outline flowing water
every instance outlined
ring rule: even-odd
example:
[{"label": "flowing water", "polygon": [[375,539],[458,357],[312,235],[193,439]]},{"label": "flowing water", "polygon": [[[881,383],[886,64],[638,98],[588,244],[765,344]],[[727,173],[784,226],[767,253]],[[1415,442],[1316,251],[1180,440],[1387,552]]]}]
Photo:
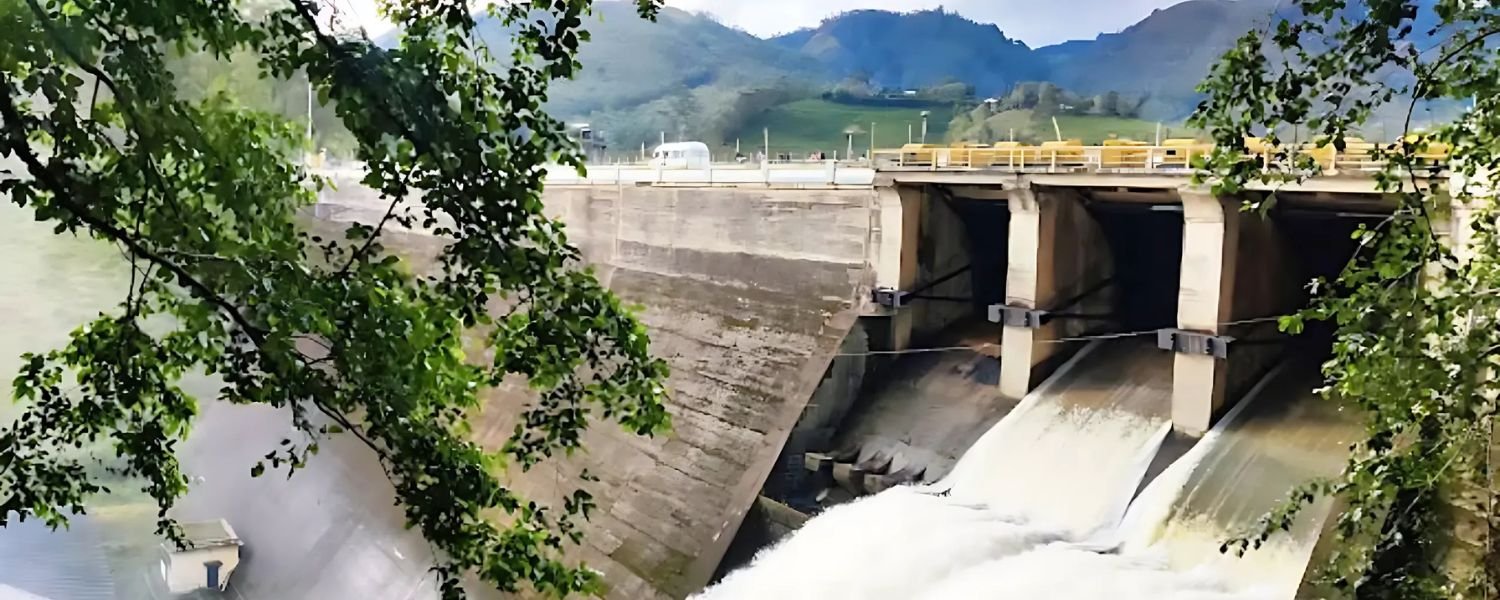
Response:
[{"label": "flowing water", "polygon": [[1183,459],[1144,492],[1138,509],[1124,528],[1127,547],[1161,552],[1176,570],[1210,569],[1239,589],[1262,589],[1276,597],[1292,597],[1303,578],[1321,529],[1333,506],[1326,497],[1303,509],[1287,533],[1274,535],[1265,546],[1241,557],[1217,552],[1225,539],[1253,528],[1262,516],[1277,506],[1296,485],[1337,473],[1361,431],[1342,405],[1320,398],[1311,391],[1318,382],[1314,361],[1294,364],[1268,381],[1253,402],[1241,404],[1233,421]]},{"label": "flowing water", "polygon": [[700,600],[852,598],[882,599],[1055,598],[1288,599],[1295,593],[1329,507],[1326,501],[1303,513],[1291,534],[1274,536],[1267,548],[1240,558],[1218,554],[1218,546],[1232,534],[1244,531],[1299,483],[1336,472],[1355,431],[1335,406],[1308,393],[1316,379],[1306,372],[1276,374],[1131,502],[1143,476],[1166,435],[1164,404],[1170,396],[1170,355],[1136,344],[1114,342],[1084,351],[977,442],[944,481],[930,486],[898,488],[826,511],[782,543],[764,551],[749,565],[698,596]]}]

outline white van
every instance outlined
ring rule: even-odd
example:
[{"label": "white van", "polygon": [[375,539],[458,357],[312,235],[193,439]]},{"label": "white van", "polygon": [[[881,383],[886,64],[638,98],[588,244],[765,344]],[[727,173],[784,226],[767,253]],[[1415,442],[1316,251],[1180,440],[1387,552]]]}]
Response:
[{"label": "white van", "polygon": [[708,147],[704,143],[698,142],[663,143],[652,152],[651,166],[667,169],[706,169],[710,167],[711,157]]}]

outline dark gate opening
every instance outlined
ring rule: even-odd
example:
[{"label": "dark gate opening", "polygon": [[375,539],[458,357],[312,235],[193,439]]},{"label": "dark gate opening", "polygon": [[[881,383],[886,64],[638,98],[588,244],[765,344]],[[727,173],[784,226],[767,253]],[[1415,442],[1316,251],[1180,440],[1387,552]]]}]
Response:
[{"label": "dark gate opening", "polygon": [[1114,263],[1115,301],[1115,322],[1124,331],[1145,331],[1176,327],[1183,242],[1183,217],[1179,206],[1150,204],[1094,202],[1090,206],[1090,211],[1098,222],[1108,242]]}]

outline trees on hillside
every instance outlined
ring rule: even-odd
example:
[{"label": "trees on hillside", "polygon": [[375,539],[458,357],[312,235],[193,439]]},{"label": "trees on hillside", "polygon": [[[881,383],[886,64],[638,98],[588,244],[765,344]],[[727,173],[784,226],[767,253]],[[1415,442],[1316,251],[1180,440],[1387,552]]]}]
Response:
[{"label": "trees on hillside", "polygon": [[[301,468],[329,435],[353,435],[377,455],[411,524],[434,546],[443,596],[461,598],[460,576],[471,573],[500,589],[562,594],[597,589],[596,573],[557,557],[565,539],[579,540],[577,522],[595,506],[587,491],[573,491],[563,507],[543,507],[514,493],[496,477],[506,462],[524,467],[577,448],[588,421],[603,417],[643,435],[665,428],[664,363],[650,356],[643,327],[590,273],[576,269],[580,256],[557,223],[542,215],[539,195],[545,162],[581,165],[562,125],[539,110],[550,80],[573,76],[588,0],[494,4],[487,10],[516,32],[511,67],[493,72],[487,51],[470,43],[475,20],[468,2],[397,0],[382,4],[404,33],[389,50],[331,26],[320,2],[292,0],[251,17],[235,3],[201,0],[26,0],[0,9],[0,153],[16,170],[0,179],[0,193],[65,234],[84,234],[116,245],[127,259],[132,283],[117,307],[78,328],[64,348],[29,357],[14,386],[25,412],[0,430],[0,525],[31,516],[59,526],[105,489],[80,447],[99,445],[160,505],[159,533],[181,539],[169,509],[189,486],[172,450],[193,420],[197,404],[176,382],[184,373],[203,370],[223,379],[220,400],[280,407],[303,436],[271,451],[249,471]],[[310,204],[318,182],[298,164],[305,130],[221,94],[186,95],[170,65],[178,53],[253,57],[254,70],[275,80],[308,75],[320,103],[333,108],[369,169],[364,181],[391,203],[377,224],[351,226],[338,240],[312,237],[299,226],[299,210]],[[536,397],[503,448],[493,453],[468,440],[465,420],[482,391],[514,375],[527,379]],[[430,228],[449,240],[433,273],[413,275],[380,243],[386,228]],[[465,341],[479,339],[494,357],[465,354]],[[640,15],[654,17],[659,1],[636,0]],[[420,194],[421,206],[397,202]]]},{"label": "trees on hillside", "polygon": [[1137,118],[1146,101],[1147,96],[1125,97],[1115,90],[1091,97],[1082,96],[1047,82],[1026,82],[1017,85],[1011,92],[999,100],[996,107],[1001,110],[1034,110],[1039,112],[1042,118],[1049,117],[1055,114],[1086,114],[1132,118]]},{"label": "trees on hillside", "polygon": [[[1387,163],[1375,180],[1396,211],[1390,218],[1356,233],[1361,248],[1336,280],[1314,285],[1322,295],[1308,311],[1282,319],[1282,329],[1298,333],[1309,320],[1328,321],[1337,331],[1331,358],[1325,366],[1329,395],[1344,397],[1362,409],[1367,438],[1356,447],[1341,477],[1299,488],[1285,508],[1267,517],[1261,529],[1230,545],[1239,550],[1257,546],[1315,497],[1333,494],[1342,502],[1334,553],[1327,574],[1328,592],[1367,598],[1493,597],[1500,566],[1496,551],[1494,426],[1500,357],[1500,234],[1495,194],[1500,187],[1500,13],[1487,1],[1295,0],[1287,19],[1268,32],[1250,32],[1220,60],[1200,89],[1207,94],[1194,122],[1214,135],[1218,149],[1203,165],[1203,178],[1224,193],[1240,192],[1253,182],[1275,184],[1309,176],[1316,169],[1307,157],[1295,162],[1278,134],[1296,126],[1339,148],[1382,107],[1397,106],[1409,127],[1421,102],[1462,99],[1473,104],[1456,121],[1425,132],[1406,131],[1397,143],[1374,152]],[[1245,152],[1245,138],[1256,134],[1284,150],[1270,169]],[[1247,204],[1246,210],[1269,211],[1277,203],[1274,193]],[[1428,159],[1433,152],[1447,152],[1446,168]],[[1480,525],[1455,528],[1459,519]]]},{"label": "trees on hillside", "polygon": [[1090,109],[1096,114],[1107,116],[1120,116],[1120,96],[1118,92],[1112,91],[1095,97],[1093,105]]}]

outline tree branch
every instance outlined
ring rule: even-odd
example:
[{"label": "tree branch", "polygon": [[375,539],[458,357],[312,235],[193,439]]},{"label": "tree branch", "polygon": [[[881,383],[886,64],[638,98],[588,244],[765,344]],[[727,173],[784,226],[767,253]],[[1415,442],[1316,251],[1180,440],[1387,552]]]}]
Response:
[{"label": "tree branch", "polygon": [[[17,143],[13,141],[7,145],[27,166],[29,172],[53,193],[53,200],[92,229],[123,245],[133,253],[150,261],[174,274],[182,284],[198,293],[203,299],[215,305],[258,343],[268,331],[252,324],[233,304],[181,266],[159,254],[118,226],[90,212],[87,207],[73,199],[73,189],[54,177],[27,143]],[[0,83],[5,94],[0,94],[0,116],[19,129],[24,129],[24,121],[13,99],[15,89],[8,78],[0,77]]]}]

